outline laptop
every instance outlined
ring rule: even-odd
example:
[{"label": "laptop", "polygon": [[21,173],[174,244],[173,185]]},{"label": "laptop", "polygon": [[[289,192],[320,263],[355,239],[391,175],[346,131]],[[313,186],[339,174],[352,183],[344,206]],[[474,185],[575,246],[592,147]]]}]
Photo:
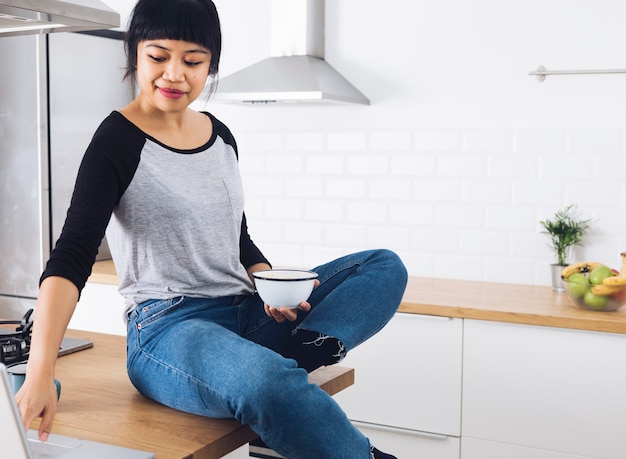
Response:
[{"label": "laptop", "polygon": [[59,435],[51,434],[44,444],[37,439],[37,432],[33,430],[25,432],[9,380],[6,367],[0,363],[0,443],[3,457],[14,459],[42,459],[52,457],[62,459],[154,459],[156,455],[147,452]]}]

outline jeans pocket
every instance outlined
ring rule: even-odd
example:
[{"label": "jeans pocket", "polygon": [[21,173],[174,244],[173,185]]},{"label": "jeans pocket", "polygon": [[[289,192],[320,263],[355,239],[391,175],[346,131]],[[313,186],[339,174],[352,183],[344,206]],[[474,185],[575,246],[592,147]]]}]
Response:
[{"label": "jeans pocket", "polygon": [[137,329],[142,330],[173,312],[184,302],[184,296],[179,296],[171,299],[153,300],[149,300],[137,306]]}]

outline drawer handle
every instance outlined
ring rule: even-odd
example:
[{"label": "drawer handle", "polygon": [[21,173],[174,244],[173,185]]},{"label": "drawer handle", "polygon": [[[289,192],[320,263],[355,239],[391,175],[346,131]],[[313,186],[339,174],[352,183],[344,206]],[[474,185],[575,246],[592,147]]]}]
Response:
[{"label": "drawer handle", "polygon": [[356,427],[360,427],[369,428],[375,430],[404,434],[413,435],[433,439],[440,440],[444,440],[450,437],[448,435],[432,433],[428,432],[385,425],[351,420],[352,424]]}]

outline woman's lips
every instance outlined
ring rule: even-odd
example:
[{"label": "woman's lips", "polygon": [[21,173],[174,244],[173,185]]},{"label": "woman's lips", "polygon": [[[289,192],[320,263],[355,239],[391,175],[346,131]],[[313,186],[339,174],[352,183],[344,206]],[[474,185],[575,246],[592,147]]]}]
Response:
[{"label": "woman's lips", "polygon": [[182,91],[176,89],[168,88],[158,88],[160,93],[166,98],[175,99],[181,98],[185,93]]}]

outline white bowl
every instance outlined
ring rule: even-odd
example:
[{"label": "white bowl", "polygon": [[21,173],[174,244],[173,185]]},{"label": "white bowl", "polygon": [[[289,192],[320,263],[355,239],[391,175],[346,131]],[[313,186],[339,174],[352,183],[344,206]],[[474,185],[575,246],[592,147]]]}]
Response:
[{"label": "white bowl", "polygon": [[308,299],[313,289],[315,280],[319,275],[312,271],[289,269],[274,269],[272,270],[258,271],[253,273],[255,281],[256,288],[262,300],[270,306],[279,307],[297,308],[300,303]]}]

